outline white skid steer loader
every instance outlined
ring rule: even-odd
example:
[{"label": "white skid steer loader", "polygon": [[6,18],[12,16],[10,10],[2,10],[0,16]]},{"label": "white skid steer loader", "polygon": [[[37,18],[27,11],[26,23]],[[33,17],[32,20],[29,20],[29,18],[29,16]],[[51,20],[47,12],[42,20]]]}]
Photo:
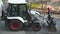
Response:
[{"label": "white skid steer loader", "polygon": [[[30,11],[27,5],[27,1],[26,3],[25,0],[8,0],[8,6],[6,11],[8,12],[2,13],[5,15],[3,16],[5,21],[5,26],[9,28],[11,30],[16,31],[24,29],[25,29],[29,28],[27,29],[32,28],[33,31],[40,31],[41,29],[40,21],[39,23],[37,19],[36,21],[35,18],[31,16],[32,12],[31,14],[31,9]],[[3,12],[4,12],[4,11],[3,10]],[[34,19],[33,20],[33,18],[34,18]]]}]

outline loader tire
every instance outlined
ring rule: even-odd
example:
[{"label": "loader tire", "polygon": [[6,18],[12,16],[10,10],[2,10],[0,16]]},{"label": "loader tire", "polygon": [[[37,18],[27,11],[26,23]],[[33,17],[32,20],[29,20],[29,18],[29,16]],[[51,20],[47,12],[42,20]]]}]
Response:
[{"label": "loader tire", "polygon": [[41,28],[40,24],[33,24],[33,31],[40,31],[41,29]]},{"label": "loader tire", "polygon": [[10,30],[14,31],[18,31],[22,29],[22,23],[21,22],[16,20],[13,20],[9,22],[9,26]]}]

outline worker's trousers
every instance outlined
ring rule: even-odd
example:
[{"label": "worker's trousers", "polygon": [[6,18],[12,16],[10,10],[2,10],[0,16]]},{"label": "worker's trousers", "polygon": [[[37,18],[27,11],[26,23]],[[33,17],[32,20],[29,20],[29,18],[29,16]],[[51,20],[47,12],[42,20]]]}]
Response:
[{"label": "worker's trousers", "polygon": [[2,12],[2,6],[0,6],[0,22],[1,24],[1,20]]}]

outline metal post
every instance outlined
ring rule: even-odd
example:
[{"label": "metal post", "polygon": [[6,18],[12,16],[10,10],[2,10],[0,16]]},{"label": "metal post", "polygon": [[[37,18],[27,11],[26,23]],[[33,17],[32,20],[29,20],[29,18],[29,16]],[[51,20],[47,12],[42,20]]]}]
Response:
[{"label": "metal post", "polygon": [[41,0],[42,7],[43,9],[43,1]]}]

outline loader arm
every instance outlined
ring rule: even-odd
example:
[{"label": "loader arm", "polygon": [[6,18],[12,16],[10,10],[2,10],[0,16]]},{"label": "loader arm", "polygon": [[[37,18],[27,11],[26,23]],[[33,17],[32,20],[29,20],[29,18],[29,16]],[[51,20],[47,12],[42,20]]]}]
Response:
[{"label": "loader arm", "polygon": [[47,25],[48,26],[47,20],[47,16],[45,16],[36,11],[32,10],[31,11],[31,15],[36,19],[38,20],[36,21],[40,21],[39,22]]}]

